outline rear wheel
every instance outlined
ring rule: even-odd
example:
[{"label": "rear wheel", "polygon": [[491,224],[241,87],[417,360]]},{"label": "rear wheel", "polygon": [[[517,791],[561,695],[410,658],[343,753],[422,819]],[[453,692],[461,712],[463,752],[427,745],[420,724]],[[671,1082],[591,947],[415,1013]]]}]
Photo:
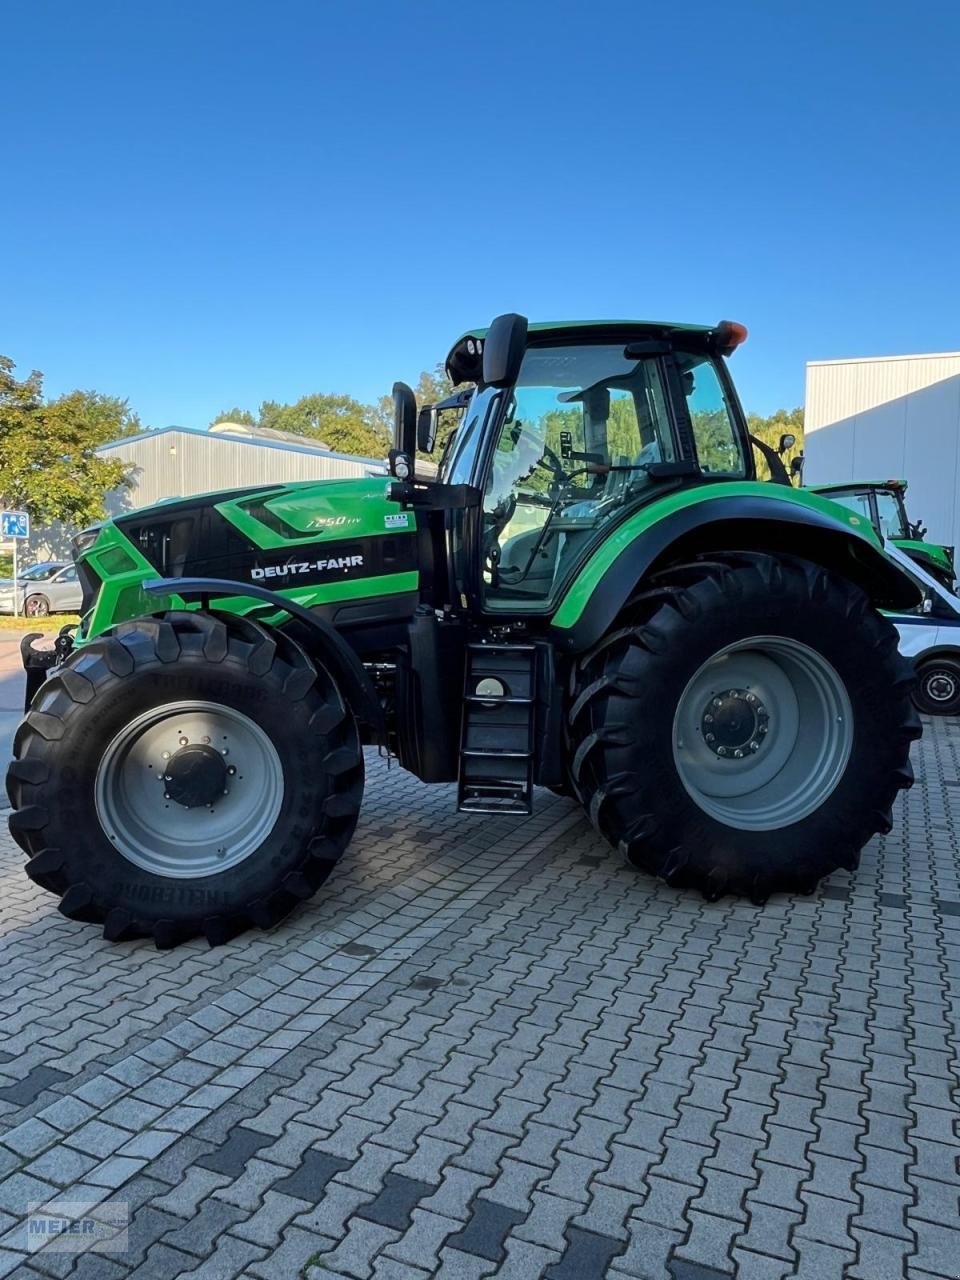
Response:
[{"label": "rear wheel", "polygon": [[323,883],[351,837],[357,819],[363,786],[363,759],[356,727],[332,679],[290,638],[246,620],[184,611],[127,623],[85,645],[42,687],[18,732],[8,776],[12,834],[28,854],[27,875],[61,897],[60,910],[72,918],[103,923],[105,936],[114,939],[151,935],[161,947],[201,934],[218,944],[251,924],[270,927]]},{"label": "rear wheel", "polygon": [[725,553],[662,573],[636,601],[620,626],[577,666],[569,722],[572,775],[593,823],[635,866],[715,898],[730,890],[762,900],[775,890],[807,890],[836,868],[855,869],[862,846],[875,832],[889,830],[891,805],[899,789],[912,784],[908,746],[921,730],[910,700],[913,672],[897,651],[897,634],[853,584],[803,560],[750,553]]},{"label": "rear wheel", "polygon": [[917,670],[917,686],[914,693],[914,700],[919,710],[932,715],[960,715],[960,663],[947,657],[936,657],[920,663]]}]

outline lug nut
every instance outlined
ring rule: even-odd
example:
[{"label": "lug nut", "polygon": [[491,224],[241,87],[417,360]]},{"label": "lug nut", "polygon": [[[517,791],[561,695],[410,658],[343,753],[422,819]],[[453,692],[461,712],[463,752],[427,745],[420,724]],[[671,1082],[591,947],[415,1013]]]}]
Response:
[{"label": "lug nut", "polygon": [[227,769],[227,773],[232,776],[236,774],[237,770],[235,765],[230,765]]},{"label": "lug nut", "polygon": [[709,743],[715,741],[715,734],[709,732],[706,736],[706,741]]},{"label": "lug nut", "polygon": [[727,753],[727,749],[722,746],[717,749],[717,754],[720,756],[725,756]]},{"label": "lug nut", "polygon": [[707,723],[712,723],[714,719],[713,715],[709,713],[704,716],[704,721]]},{"label": "lug nut", "polygon": [[170,751],[165,751],[161,753],[161,759],[166,760],[170,758]]},{"label": "lug nut", "polygon": [[185,736],[181,736],[179,739],[179,744],[182,746],[188,745],[189,739]]}]

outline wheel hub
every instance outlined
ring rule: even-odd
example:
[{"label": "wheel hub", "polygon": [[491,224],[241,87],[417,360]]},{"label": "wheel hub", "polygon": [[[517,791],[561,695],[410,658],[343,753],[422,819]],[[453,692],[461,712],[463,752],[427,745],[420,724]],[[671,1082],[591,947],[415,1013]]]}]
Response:
[{"label": "wheel hub", "polygon": [[210,807],[227,792],[228,769],[222,755],[209,745],[197,743],[183,746],[165,762],[163,777],[165,797],[187,808]]},{"label": "wheel hub", "polygon": [[764,704],[756,694],[746,689],[733,688],[710,699],[701,717],[701,732],[708,749],[720,758],[741,759],[760,751],[769,728],[769,714]]},{"label": "wheel hub", "polygon": [[222,703],[200,700],[184,700],[155,705],[126,723],[106,747],[97,772],[95,798],[98,819],[106,836],[126,860],[153,874],[171,878],[201,878],[239,865],[262,845],[274,827],[284,802],[284,775],[279,753],[265,730],[238,709]]},{"label": "wheel hub", "polygon": [[954,697],[956,690],[955,681],[948,673],[938,672],[927,680],[927,692],[932,699],[939,702],[948,702]]}]

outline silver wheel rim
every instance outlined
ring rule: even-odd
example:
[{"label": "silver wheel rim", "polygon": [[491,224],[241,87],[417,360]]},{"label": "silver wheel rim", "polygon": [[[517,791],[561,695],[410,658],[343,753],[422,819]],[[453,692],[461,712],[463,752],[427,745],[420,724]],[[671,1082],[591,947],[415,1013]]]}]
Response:
[{"label": "silver wheel rim", "polygon": [[938,670],[927,676],[925,683],[926,692],[931,701],[941,704],[949,703],[955,698],[957,690],[956,681],[948,671]]},{"label": "silver wheel rim", "polygon": [[833,666],[819,653],[796,640],[774,636],[756,636],[726,646],[700,667],[687,685],[679,701],[673,724],[673,760],[686,791],[705,813],[728,826],[750,830],[775,830],[797,823],[823,805],[844,774],[851,752],[854,730],[852,709],[845,685]]},{"label": "silver wheel rim", "polygon": [[25,614],[30,617],[41,616],[45,616],[47,612],[46,607],[35,597],[29,597],[25,606]]},{"label": "silver wheel rim", "polygon": [[[160,705],[130,721],[110,742],[100,762],[95,783],[96,813],[106,836],[129,862],[151,873],[170,878],[197,878],[219,873],[243,862],[266,840],[276,823],[284,797],[283,769],[276,750],[266,733],[250,718],[225,705],[203,701],[181,701]],[[198,759],[206,792],[204,801],[177,802],[196,771]]]}]

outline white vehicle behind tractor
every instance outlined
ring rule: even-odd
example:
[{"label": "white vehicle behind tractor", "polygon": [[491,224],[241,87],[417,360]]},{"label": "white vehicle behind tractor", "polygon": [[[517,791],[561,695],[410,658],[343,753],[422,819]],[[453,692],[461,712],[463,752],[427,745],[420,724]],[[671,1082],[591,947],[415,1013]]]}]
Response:
[{"label": "white vehicle behind tractor", "polygon": [[913,577],[924,593],[924,600],[915,612],[890,615],[900,634],[900,654],[914,662],[918,681],[913,697],[918,710],[933,715],[960,715],[960,597],[952,593],[890,541],[886,539],[885,550]]}]

